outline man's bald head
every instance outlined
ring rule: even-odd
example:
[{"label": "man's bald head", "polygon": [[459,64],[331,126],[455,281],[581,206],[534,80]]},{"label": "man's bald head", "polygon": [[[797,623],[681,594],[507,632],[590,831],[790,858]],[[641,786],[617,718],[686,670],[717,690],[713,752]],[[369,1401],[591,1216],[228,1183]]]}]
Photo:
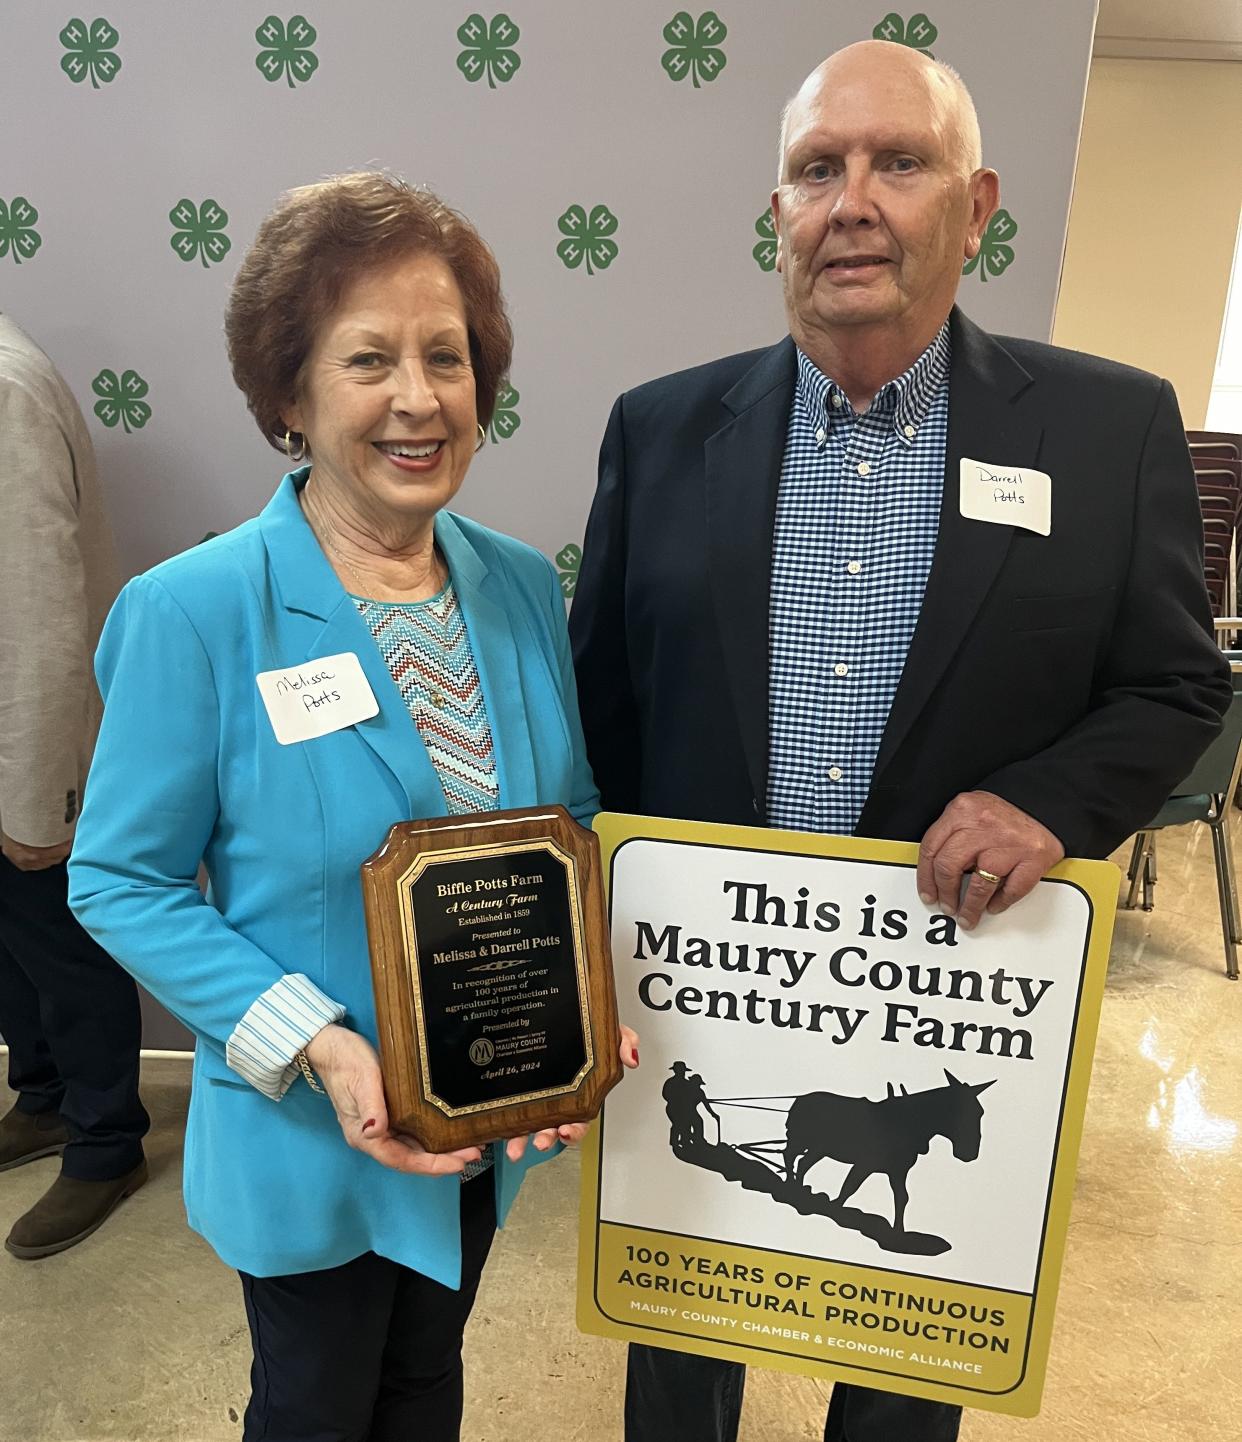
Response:
[{"label": "man's bald head", "polygon": [[826,373],[865,375],[882,382],[902,372],[932,340],[951,310],[965,262],[978,254],[983,231],[999,200],[999,178],[979,164],[979,133],[973,105],[961,81],[951,70],[908,47],[870,40],[838,51],[811,73],[787,107],[783,125],[781,175],[772,197],[772,211],[791,336]]},{"label": "man's bald head", "polygon": [[938,114],[966,175],[982,167],[981,133],[974,102],[959,73],[950,66],[902,44],[878,40],[867,40],[842,48],[818,65],[784,106],[781,115],[778,183],[786,181],[785,162],[792,117],[795,121],[799,107],[815,100],[831,85],[845,83],[864,83],[920,85],[926,89],[928,102]]}]

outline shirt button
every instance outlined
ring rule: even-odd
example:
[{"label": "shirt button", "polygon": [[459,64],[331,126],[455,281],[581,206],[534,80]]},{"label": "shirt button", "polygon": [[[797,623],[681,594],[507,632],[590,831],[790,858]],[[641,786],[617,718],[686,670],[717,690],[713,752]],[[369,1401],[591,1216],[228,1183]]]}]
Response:
[{"label": "shirt button", "polygon": [[834,408],[840,408],[843,403],[842,398],[839,393],[834,392],[831,397],[831,402]]},{"label": "shirt button", "polygon": [[849,668],[847,664],[839,661],[834,667],[834,674],[839,677],[846,677],[849,673]]},{"label": "shirt button", "polygon": [[857,467],[857,474],[862,477],[866,477],[870,475],[871,471],[870,465],[865,461],[859,463]]},{"label": "shirt button", "polygon": [[847,570],[849,574],[856,575],[861,572],[862,566],[858,560],[853,560],[847,563]]},{"label": "shirt button", "polygon": [[833,782],[841,780],[844,774],[841,768],[837,766],[831,766],[828,771],[828,776]]},{"label": "shirt button", "polygon": [[432,693],[430,698],[435,709],[443,709],[446,703],[446,699],[443,693],[437,692]]},{"label": "shirt button", "polygon": [[915,427],[912,425],[906,425],[904,428],[904,433],[907,438],[913,438],[916,433]]},{"label": "shirt button", "polygon": [[827,431],[821,427],[815,433],[817,442],[823,444],[826,439]]}]

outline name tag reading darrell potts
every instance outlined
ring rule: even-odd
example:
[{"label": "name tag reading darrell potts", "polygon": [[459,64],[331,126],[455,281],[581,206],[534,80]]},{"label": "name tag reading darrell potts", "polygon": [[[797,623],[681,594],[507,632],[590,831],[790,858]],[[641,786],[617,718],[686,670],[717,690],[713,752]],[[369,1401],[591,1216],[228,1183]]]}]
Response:
[{"label": "name tag reading darrell potts", "polygon": [[594,1117],[621,1074],[615,992],[598,839],[557,806],[408,821],[393,826],[380,849],[361,866],[383,1076],[392,1125],[434,1151],[451,1150]]}]

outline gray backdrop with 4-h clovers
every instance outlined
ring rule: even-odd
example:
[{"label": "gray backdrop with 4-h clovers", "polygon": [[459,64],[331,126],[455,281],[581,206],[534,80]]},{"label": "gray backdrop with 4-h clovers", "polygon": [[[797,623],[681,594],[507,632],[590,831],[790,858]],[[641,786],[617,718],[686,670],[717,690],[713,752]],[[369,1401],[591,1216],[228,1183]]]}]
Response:
[{"label": "gray backdrop with 4-h clovers", "polygon": [[884,0],[771,0],[679,11],[674,0],[506,0],[506,11],[403,0],[300,0],[297,12],[228,0],[214,6],[99,0],[89,10],[17,0],[5,7],[0,82],[7,122],[0,160],[0,302],[60,365],[90,419],[124,567],[128,575],[256,513],[272,491],[283,465],[262,441],[230,379],[220,326],[229,282],[258,223],[282,189],[343,170],[378,165],[430,186],[473,219],[498,256],[518,338],[511,381],[456,504],[460,510],[531,542],[556,559],[566,595],[572,597],[601,434],[614,396],[652,376],[777,339],[785,330],[768,202],[776,171],[778,109],[810,68],[833,48],[874,35],[922,49],[956,66],[976,95],[988,163],[1002,172],[1003,204],[961,286],[964,309],[990,329],[1047,339],[1053,319],[1095,14],[1094,0],[1049,0],[1038,6],[939,0],[926,12],[886,10]]}]

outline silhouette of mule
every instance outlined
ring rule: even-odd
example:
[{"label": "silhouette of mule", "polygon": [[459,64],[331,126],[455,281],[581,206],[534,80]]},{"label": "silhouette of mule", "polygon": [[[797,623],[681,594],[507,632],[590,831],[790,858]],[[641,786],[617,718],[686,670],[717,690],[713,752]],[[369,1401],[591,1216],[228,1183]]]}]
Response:
[{"label": "silhouette of mule", "polygon": [[787,1180],[803,1186],[810,1167],[827,1157],[851,1166],[834,1204],[843,1205],[870,1175],[879,1172],[888,1176],[894,1199],[894,1230],[904,1232],[904,1215],[908,1200],[907,1177],[919,1156],[926,1154],[933,1136],[946,1136],[958,1161],[973,1161],[979,1155],[983,1109],[977,1097],[995,1082],[972,1085],[960,1081],[945,1069],[947,1085],[921,1092],[895,1094],[891,1082],[884,1101],[818,1092],[797,1097],[789,1110],[786,1129],[785,1166]]}]

